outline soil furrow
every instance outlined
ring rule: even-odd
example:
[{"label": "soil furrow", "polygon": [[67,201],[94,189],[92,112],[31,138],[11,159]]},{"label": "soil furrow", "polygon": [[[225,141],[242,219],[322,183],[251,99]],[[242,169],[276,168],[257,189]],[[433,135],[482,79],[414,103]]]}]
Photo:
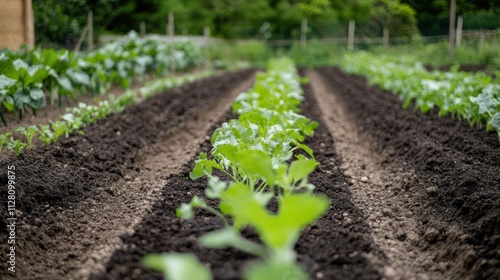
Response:
[{"label": "soil furrow", "polygon": [[[320,122],[320,127],[314,137],[307,139],[307,143],[315,152],[320,165],[310,178],[311,182],[317,186],[317,191],[328,195],[331,200],[331,208],[324,217],[304,230],[296,246],[299,262],[309,273],[313,279],[380,279],[381,277],[371,260],[376,259],[383,263],[385,257],[373,244],[365,218],[352,202],[351,195],[347,188],[347,181],[338,167],[340,160],[336,153],[332,139],[325,125],[320,119],[320,114],[309,87],[305,85],[306,101],[302,104],[303,114]],[[148,213],[133,234],[121,237],[126,245],[115,253],[108,264],[105,273],[96,274],[90,279],[161,279],[161,275],[141,267],[140,262],[144,255],[155,252],[191,252],[197,255],[204,264],[212,270],[216,279],[238,279],[245,266],[253,257],[247,254],[233,250],[213,250],[203,248],[197,244],[197,238],[208,232],[223,226],[219,220],[209,213],[199,211],[195,219],[184,222],[175,216],[175,209],[183,202],[189,201],[194,194],[204,197],[203,191],[206,185],[206,180],[189,181],[188,175],[195,159],[194,157],[191,162],[183,167],[183,172],[173,175],[168,181],[162,192],[162,198]],[[255,233],[251,231],[244,231],[249,238],[256,239]],[[208,140],[200,151],[207,151],[211,148]]]},{"label": "soil furrow", "polygon": [[[230,105],[235,96],[251,85],[252,69],[206,79],[169,91],[86,128],[84,136],[74,135],[56,144],[27,152],[20,157],[7,159],[2,165],[15,164],[18,171],[18,217],[20,221],[17,232],[19,246],[18,264],[19,270],[16,274],[18,279],[81,279],[86,277],[91,269],[98,267],[115,248],[120,246],[118,235],[133,231],[133,226],[139,222],[144,212],[155,200],[155,193],[160,190],[165,176],[178,170],[180,166],[192,157],[207,129]],[[2,170],[1,184],[6,184],[6,176]],[[1,232],[1,240],[5,239],[5,233]],[[22,174],[32,174],[23,178]]]},{"label": "soil furrow", "polygon": [[[388,264],[380,270],[387,279],[438,279],[443,278],[443,273],[438,271],[432,259],[432,251],[422,249],[418,245],[423,237],[419,235],[419,224],[412,211],[404,206],[405,196],[402,196],[391,187],[400,188],[414,180],[415,174],[400,167],[404,164],[384,164],[384,159],[387,155],[376,152],[370,140],[370,136],[362,133],[347,113],[343,105],[317,72],[311,70],[307,73],[316,98],[321,101],[320,104],[322,115],[335,141],[335,146],[343,160],[341,168],[350,179],[350,189],[353,194],[353,198],[357,206],[362,209],[372,230],[372,235],[376,245],[383,250],[389,259]],[[449,263],[441,263],[440,266],[446,267]]]},{"label": "soil furrow", "polygon": [[[413,212],[419,226],[417,234],[423,236],[423,241],[419,245],[423,250],[436,251],[432,256],[433,265],[425,262],[430,269],[446,272],[450,279],[500,279],[500,145],[495,134],[469,127],[465,122],[454,120],[448,117],[438,118],[435,111],[425,114],[400,108],[402,103],[394,94],[368,86],[364,78],[348,75],[335,68],[323,68],[318,70],[327,83],[338,101],[345,109],[347,116],[362,134],[369,136],[364,141],[372,141],[375,152],[381,155],[380,161],[383,167],[400,165],[403,172],[414,173],[416,177],[411,176],[398,185],[383,185],[403,198],[404,205]],[[406,235],[401,239],[412,239]]]}]

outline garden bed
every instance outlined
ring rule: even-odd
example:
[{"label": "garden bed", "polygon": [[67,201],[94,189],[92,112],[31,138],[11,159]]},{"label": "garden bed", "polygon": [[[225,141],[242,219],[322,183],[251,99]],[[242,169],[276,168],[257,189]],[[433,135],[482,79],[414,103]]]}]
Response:
[{"label": "garden bed", "polygon": [[[321,123],[314,136],[306,140],[320,164],[310,177],[318,192],[329,196],[331,208],[320,220],[304,230],[297,244],[298,261],[313,279],[495,279],[500,276],[500,146],[496,134],[469,127],[466,123],[400,108],[403,103],[390,93],[368,86],[364,78],[348,75],[335,68],[322,68],[307,73],[312,82],[304,87],[306,100],[302,104],[302,114]],[[156,252],[193,252],[213,271],[215,279],[239,279],[246,263],[253,256],[234,250],[210,250],[197,245],[197,237],[224,225],[215,217],[201,210],[194,220],[182,221],[175,214],[175,209],[196,194],[202,197],[207,180],[192,181],[187,177],[199,152],[210,150],[208,138],[221,123],[235,117],[228,107],[236,95],[250,86],[251,71],[241,71],[192,83],[158,96],[86,128],[83,136],[75,135],[56,144],[36,149],[2,161],[2,166],[15,165],[17,169],[18,201],[19,279],[161,279],[161,274],[142,268],[140,261],[145,254]],[[7,185],[6,167],[0,177],[2,185]],[[5,221],[1,220],[1,240],[5,239]],[[255,231],[247,230],[243,233],[251,239],[256,237]],[[2,242],[0,249],[6,251]]]}]

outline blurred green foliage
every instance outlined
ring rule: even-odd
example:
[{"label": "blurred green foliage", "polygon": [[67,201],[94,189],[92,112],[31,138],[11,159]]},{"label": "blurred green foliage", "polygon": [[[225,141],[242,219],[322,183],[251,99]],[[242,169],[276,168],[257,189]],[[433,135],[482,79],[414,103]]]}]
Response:
[{"label": "blurred green foliage", "polygon": [[107,25],[110,19],[113,9],[119,0],[67,0],[63,1],[55,0],[33,0],[34,19],[35,31],[35,42],[45,47],[54,47],[58,48],[63,47],[71,49],[74,47],[84,28],[87,24],[88,11],[93,10],[94,32],[96,37]]}]

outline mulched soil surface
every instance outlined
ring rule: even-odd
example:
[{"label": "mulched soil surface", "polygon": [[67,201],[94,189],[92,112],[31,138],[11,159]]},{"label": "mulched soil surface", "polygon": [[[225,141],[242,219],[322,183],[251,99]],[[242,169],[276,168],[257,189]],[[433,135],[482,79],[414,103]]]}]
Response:
[{"label": "mulched soil surface", "polygon": [[[347,180],[338,168],[332,168],[341,161],[335,150],[333,141],[325,125],[321,120],[320,113],[309,86],[305,86],[307,100],[302,104],[303,114],[312,119],[320,122],[320,127],[312,138],[307,139],[307,144],[315,151],[317,159],[321,164],[310,177],[310,182],[317,186],[317,192],[326,194],[331,200],[331,209],[317,222],[304,230],[297,244],[298,261],[313,279],[321,278],[328,279],[380,279],[381,277],[365,256],[370,255],[377,255],[380,260],[384,258],[383,254],[373,246],[369,233],[369,227],[366,223],[361,211],[353,205],[347,186]],[[211,214],[202,211],[198,212],[195,219],[188,221],[182,221],[173,214],[176,208],[183,202],[188,202],[195,194],[204,198],[203,190],[207,184],[205,180],[190,181],[188,175],[193,166],[195,157],[191,162],[183,167],[183,172],[172,176],[163,191],[162,198],[145,217],[132,236],[122,236],[125,246],[114,254],[108,264],[106,273],[94,276],[90,279],[161,279],[161,274],[141,268],[140,261],[145,254],[159,252],[192,252],[198,256],[202,262],[211,268],[216,279],[239,279],[246,264],[255,257],[235,250],[215,250],[203,248],[197,244],[197,238],[210,231],[219,229],[224,225]],[[237,117],[229,112],[214,128],[218,127],[221,122]],[[250,229],[244,232],[247,237],[255,240],[256,236]],[[199,150],[210,151],[210,144],[207,140]]]},{"label": "mulched soil surface", "polygon": [[427,229],[425,238],[427,242],[423,247],[446,243],[455,226],[462,232],[461,242],[473,249],[462,255],[456,248],[447,248],[433,261],[452,260],[463,264],[462,270],[456,273],[463,279],[500,279],[500,144],[495,133],[476,128],[471,128],[466,122],[454,120],[449,117],[438,118],[436,110],[424,115],[411,108],[407,110],[401,109],[402,101],[389,92],[382,91],[375,87],[369,87],[365,78],[344,74],[339,68],[318,68],[319,72],[335,91],[360,129],[372,137],[381,151],[390,153],[394,158],[407,163],[418,176],[415,183],[407,186],[406,193],[410,195],[411,202],[418,211],[422,227]]},{"label": "mulched soil surface", "polygon": [[[173,89],[149,99],[139,105],[128,108],[123,112],[109,117],[84,129],[84,135],[72,135],[66,139],[62,139],[57,143],[27,151],[18,157],[13,156],[0,161],[0,184],[2,190],[6,190],[8,182],[7,166],[12,165],[16,167],[16,208],[19,227],[28,226],[37,226],[42,232],[61,231],[66,230],[57,225],[51,225],[53,218],[50,212],[57,212],[68,208],[79,209],[79,202],[91,197],[98,199],[108,192],[107,188],[126,174],[133,164],[140,149],[156,143],[160,135],[189,117],[191,110],[217,101],[240,83],[253,75],[254,70],[250,69],[208,78]],[[0,240],[7,240],[6,214],[2,212],[0,220]],[[7,195],[1,194],[0,199],[1,210],[7,203]],[[18,254],[30,255],[29,248],[24,248]],[[33,238],[29,236],[18,236],[18,242],[23,243],[23,238]],[[0,270],[0,277],[7,272],[7,268]],[[84,206],[81,211],[92,211]],[[40,242],[39,246],[44,247],[44,242]],[[8,243],[2,242],[1,247]]]}]

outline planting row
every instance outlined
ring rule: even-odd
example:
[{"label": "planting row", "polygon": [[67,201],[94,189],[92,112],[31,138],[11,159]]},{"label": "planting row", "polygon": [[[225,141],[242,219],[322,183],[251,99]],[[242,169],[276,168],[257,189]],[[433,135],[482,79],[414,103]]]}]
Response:
[{"label": "planting row", "polygon": [[[142,88],[135,90],[128,90],[122,95],[118,97],[111,95],[107,101],[101,101],[96,105],[88,105],[84,103],[79,103],[77,107],[68,108],[68,113],[62,116],[60,120],[37,126],[33,125],[28,127],[18,127],[11,133],[0,134],[0,153],[5,143],[8,150],[12,151],[18,156],[26,147],[31,148],[35,134],[46,145],[57,141],[62,136],[68,137],[70,133],[74,132],[83,133],[81,129],[88,124],[92,124],[108,115],[122,111],[125,107],[136,104],[149,97],[155,94],[163,92],[168,89],[182,85],[182,84],[206,77],[213,74],[211,71],[203,71],[193,74],[188,74],[181,76],[158,79],[148,83]],[[14,137],[13,133],[21,137]]]},{"label": "planting row", "polygon": [[[60,107],[63,98],[70,98],[75,99],[77,90],[82,94],[89,92],[93,95],[105,93],[112,84],[118,84],[125,88],[129,87],[134,78],[139,77],[144,80],[144,74],[163,75],[168,72],[171,63],[170,52],[170,45],[154,37],[140,38],[132,31],[123,42],[113,42],[96,51],[86,54],[75,53],[65,50],[57,51],[50,49],[23,49],[18,52],[13,52],[7,49],[0,51],[0,100],[7,111],[17,111],[21,119],[25,109],[30,109],[34,112],[46,105],[46,98],[52,105],[56,98]],[[203,64],[203,58],[200,51],[192,42],[175,42],[174,47],[175,67],[179,70],[186,70]],[[7,124],[0,109],[0,116],[5,126]]]},{"label": "planting row", "polygon": [[[292,61],[288,59],[270,60],[267,72],[257,74],[255,86],[247,93],[241,94],[233,105],[233,111],[240,116],[225,123],[214,132],[211,139],[212,149],[209,155],[201,153],[189,177],[194,180],[204,176],[208,176],[208,186],[205,190],[206,197],[214,201],[209,202],[197,196],[193,197],[190,203],[183,203],[177,210],[177,215],[182,218],[189,219],[194,217],[196,207],[212,213],[220,218],[224,225],[222,229],[210,232],[200,237],[199,242],[204,247],[218,249],[234,248],[258,257],[244,271],[243,279],[250,279],[308,279],[307,275],[296,262],[295,245],[303,228],[317,220],[329,207],[329,202],[324,196],[313,194],[314,186],[308,182],[308,176],[319,163],[314,159],[312,150],[302,142],[306,136],[312,136],[318,124],[299,114],[297,107],[303,98],[299,77]],[[189,253],[149,254],[144,261],[146,266],[163,272],[167,279],[212,279],[210,271],[198,261],[196,257]],[[254,230],[258,235],[260,242],[246,238],[242,231],[247,228]]]},{"label": "planting row", "polygon": [[383,89],[391,91],[398,95],[405,101],[403,106],[407,107],[413,100],[418,109],[426,113],[435,107],[439,108],[439,116],[450,114],[454,117],[467,120],[471,126],[476,125],[481,126],[485,124],[487,130],[497,130],[500,140],[500,80],[498,74],[495,78],[482,72],[472,73],[455,71],[447,72],[435,71],[429,72],[419,63],[414,64],[409,62],[404,63],[394,62],[390,57],[378,56],[364,52],[345,54],[339,65],[347,72],[366,76],[371,84],[377,84]]}]

